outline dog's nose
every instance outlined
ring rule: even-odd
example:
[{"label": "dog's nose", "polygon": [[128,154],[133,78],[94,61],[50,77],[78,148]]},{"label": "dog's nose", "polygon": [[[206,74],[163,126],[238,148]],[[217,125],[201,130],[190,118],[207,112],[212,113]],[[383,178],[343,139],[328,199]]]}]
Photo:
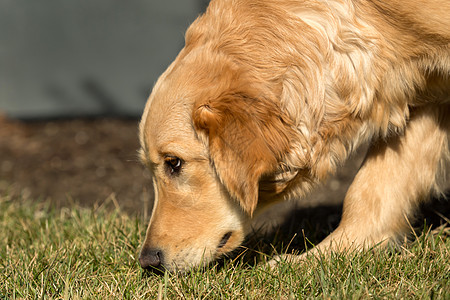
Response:
[{"label": "dog's nose", "polygon": [[163,254],[161,250],[159,249],[155,249],[143,248],[139,256],[139,262],[141,266],[143,269],[147,269],[152,267],[154,268],[158,268],[162,266],[163,258]]}]

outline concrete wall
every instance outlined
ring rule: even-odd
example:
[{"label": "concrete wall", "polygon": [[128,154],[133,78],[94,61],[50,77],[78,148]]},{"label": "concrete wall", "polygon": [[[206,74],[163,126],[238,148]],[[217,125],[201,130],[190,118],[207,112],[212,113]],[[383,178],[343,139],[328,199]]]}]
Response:
[{"label": "concrete wall", "polygon": [[11,117],[30,119],[42,118],[108,115],[139,116],[148,95],[157,78],[174,58],[184,43],[184,33],[186,28],[205,7],[207,0],[63,0],[1,0],[0,5],[0,111]]}]

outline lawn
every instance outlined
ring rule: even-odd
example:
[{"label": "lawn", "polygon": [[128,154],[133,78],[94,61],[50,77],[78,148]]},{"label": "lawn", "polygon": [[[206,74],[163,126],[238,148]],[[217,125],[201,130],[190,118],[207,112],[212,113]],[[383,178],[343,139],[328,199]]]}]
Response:
[{"label": "lawn", "polygon": [[119,210],[107,209],[102,206],[91,209],[81,208],[74,204],[71,208],[54,209],[48,202],[24,200],[17,196],[0,195],[0,299],[109,299],[113,298],[138,299],[291,299],[318,298],[334,299],[361,298],[417,298],[450,299],[450,227],[429,228],[424,225],[416,240],[403,246],[399,251],[376,250],[360,253],[334,254],[326,259],[310,259],[298,265],[282,263],[277,270],[271,271],[264,264],[272,254],[269,247],[258,244],[244,248],[235,255],[207,268],[198,268],[186,274],[155,274],[142,271],[136,259],[139,247],[144,235],[146,224],[138,217],[131,217]]}]

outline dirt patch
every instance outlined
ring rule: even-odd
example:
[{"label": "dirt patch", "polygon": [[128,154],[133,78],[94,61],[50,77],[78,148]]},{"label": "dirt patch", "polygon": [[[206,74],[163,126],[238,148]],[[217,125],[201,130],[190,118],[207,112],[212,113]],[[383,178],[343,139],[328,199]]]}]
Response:
[{"label": "dirt patch", "polygon": [[78,202],[86,206],[90,206],[104,202],[108,199],[116,203],[129,212],[143,205],[143,192],[151,188],[149,175],[140,164],[137,158],[138,142],[137,128],[138,120],[101,119],[91,120],[71,120],[32,122],[26,122],[14,121],[3,118],[0,121],[0,191],[8,193],[19,193],[26,197],[34,199],[49,199],[58,206],[64,206],[69,202]]}]

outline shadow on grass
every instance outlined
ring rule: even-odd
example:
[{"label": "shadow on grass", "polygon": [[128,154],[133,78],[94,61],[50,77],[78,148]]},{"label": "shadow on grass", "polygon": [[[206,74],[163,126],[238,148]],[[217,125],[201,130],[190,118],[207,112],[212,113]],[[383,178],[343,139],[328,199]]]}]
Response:
[{"label": "shadow on grass", "polygon": [[264,261],[265,257],[269,258],[275,255],[285,253],[291,253],[298,254],[307,250],[317,244],[336,228],[339,223],[342,211],[342,205],[336,205],[334,206],[321,206],[310,208],[295,209],[286,217],[283,223],[268,234],[263,234],[256,232],[248,237],[241,248],[226,259],[230,259],[230,257],[235,261],[241,262],[249,267],[253,267]]}]

